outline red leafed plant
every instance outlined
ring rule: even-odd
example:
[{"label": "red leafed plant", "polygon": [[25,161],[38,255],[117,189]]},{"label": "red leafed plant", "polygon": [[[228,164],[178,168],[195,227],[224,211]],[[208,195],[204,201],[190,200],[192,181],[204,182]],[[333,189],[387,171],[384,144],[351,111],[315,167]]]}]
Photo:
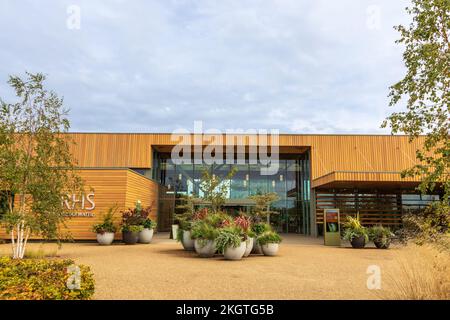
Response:
[{"label": "red leafed plant", "polygon": [[249,217],[241,216],[239,216],[234,219],[234,223],[245,231],[246,231],[250,228],[251,222]]},{"label": "red leafed plant", "polygon": [[195,213],[193,219],[196,220],[201,220],[205,219],[208,215],[208,209],[206,208],[204,208],[196,212]]},{"label": "red leafed plant", "polygon": [[229,227],[231,224],[229,220],[223,220],[220,225],[221,228]]}]

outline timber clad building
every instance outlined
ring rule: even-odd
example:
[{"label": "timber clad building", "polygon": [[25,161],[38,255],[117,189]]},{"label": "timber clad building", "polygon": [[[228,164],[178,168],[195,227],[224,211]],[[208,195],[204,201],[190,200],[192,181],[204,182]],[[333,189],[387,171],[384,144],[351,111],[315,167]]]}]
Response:
[{"label": "timber clad building", "polygon": [[[256,193],[276,192],[280,198],[273,206],[273,210],[280,213],[271,216],[271,224],[280,232],[316,235],[322,233],[323,209],[339,207],[342,215],[359,213],[363,224],[370,225],[380,223],[394,227],[401,224],[401,216],[406,212],[419,209],[434,199],[439,199],[439,195],[420,196],[415,190],[420,180],[413,178],[401,179],[400,171],[415,165],[415,153],[424,141],[420,138],[410,144],[406,136],[358,135],[279,135],[279,170],[273,175],[261,175],[261,163],[251,163],[249,155],[258,138],[254,136],[245,136],[240,143],[244,148],[235,148],[235,155],[243,150],[246,161],[238,164],[208,164],[196,158],[190,163],[175,164],[170,154],[179,141],[172,141],[171,134],[146,134],[72,133],[75,144],[73,150],[79,172],[86,184],[86,195],[81,198],[74,196],[65,204],[71,211],[67,224],[74,239],[95,239],[95,235],[91,230],[91,225],[101,220],[102,213],[116,203],[121,210],[133,206],[138,199],[145,206],[153,204],[152,218],[158,222],[158,231],[168,231],[177,212],[177,204],[183,201],[183,195],[201,195],[199,183],[204,168],[219,176],[225,176],[234,165],[238,171],[229,181],[225,181],[227,188],[227,202],[224,208],[231,213],[248,210],[253,204],[247,198]],[[204,148],[209,144],[209,139],[200,135]],[[120,221],[119,213],[116,220]]]}]

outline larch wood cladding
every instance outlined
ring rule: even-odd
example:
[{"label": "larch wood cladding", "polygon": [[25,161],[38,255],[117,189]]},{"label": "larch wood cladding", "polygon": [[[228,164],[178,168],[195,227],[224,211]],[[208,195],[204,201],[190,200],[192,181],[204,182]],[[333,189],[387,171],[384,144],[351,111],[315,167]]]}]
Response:
[{"label": "larch wood cladding", "polygon": [[[415,153],[423,144],[423,136],[410,143],[407,136],[371,135],[279,135],[279,147],[311,147],[311,168],[313,180],[332,172],[339,171],[368,172],[400,172],[416,163]],[[73,140],[78,144],[73,147],[73,153],[78,162],[78,167],[113,167],[136,168],[150,168],[152,161],[152,146],[166,146],[175,145],[177,141],[171,141],[171,134],[85,133],[72,133]],[[247,145],[251,142],[247,138],[245,144]]]},{"label": "larch wood cladding", "polygon": [[[153,204],[151,219],[157,222],[158,198],[158,184],[155,182],[128,169],[85,169],[77,171],[84,181],[86,194],[94,192],[95,209],[91,211],[86,209],[81,209],[79,204],[71,212],[92,213],[94,217],[85,217],[79,216],[67,218],[66,223],[67,229],[74,239],[83,240],[91,240],[96,239],[96,235],[91,231],[92,225],[102,221],[102,215],[107,212],[108,208],[116,204],[118,206],[118,210],[115,216],[115,221],[118,227],[122,219],[119,211],[129,208],[133,208],[137,200],[141,201],[143,208]],[[0,238],[9,238],[4,229],[0,229]],[[116,235],[116,239],[121,239],[121,233],[119,229]]]}]

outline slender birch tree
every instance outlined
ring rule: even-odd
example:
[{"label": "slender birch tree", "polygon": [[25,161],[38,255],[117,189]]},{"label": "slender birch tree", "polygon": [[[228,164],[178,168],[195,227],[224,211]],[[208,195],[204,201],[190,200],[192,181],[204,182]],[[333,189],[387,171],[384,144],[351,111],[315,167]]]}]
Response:
[{"label": "slender birch tree", "polygon": [[39,73],[35,74],[27,73],[27,78],[23,80],[16,76],[10,76],[8,83],[15,91],[17,99],[16,103],[7,103],[0,98],[0,190],[6,199],[6,212],[2,216],[2,223],[10,232],[13,258],[20,259],[24,257],[27,243],[30,235],[34,234],[45,239],[60,239],[62,234],[61,230],[64,225],[65,211],[63,200],[67,193],[82,195],[82,182],[74,170],[74,163],[70,150],[70,144],[73,143],[68,136],[63,134],[69,130],[68,110],[63,107],[63,99],[58,97],[53,91],[49,91],[44,88],[45,75]]}]

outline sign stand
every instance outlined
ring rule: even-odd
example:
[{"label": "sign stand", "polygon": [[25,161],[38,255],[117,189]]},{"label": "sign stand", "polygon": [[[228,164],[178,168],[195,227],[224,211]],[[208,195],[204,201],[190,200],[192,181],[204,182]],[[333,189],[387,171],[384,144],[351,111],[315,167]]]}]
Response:
[{"label": "sign stand", "polygon": [[324,209],[324,245],[329,246],[341,246],[340,227],[340,214],[339,209]]}]

